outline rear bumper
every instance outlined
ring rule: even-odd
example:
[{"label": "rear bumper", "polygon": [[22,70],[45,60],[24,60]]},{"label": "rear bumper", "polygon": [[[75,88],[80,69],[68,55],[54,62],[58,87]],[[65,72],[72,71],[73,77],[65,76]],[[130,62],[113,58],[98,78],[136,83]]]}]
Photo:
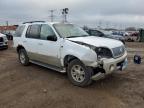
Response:
[{"label": "rear bumper", "polygon": [[104,68],[102,69],[106,72],[102,73],[100,71],[99,73],[93,76],[92,77],[93,80],[97,80],[102,78],[106,76],[107,75],[111,74],[116,71],[118,70],[122,70],[121,71],[125,69],[126,68],[128,63],[127,58],[127,54],[125,51],[125,53],[122,57],[115,59],[111,58],[113,59],[105,59],[101,61],[101,65],[104,66],[100,68]]}]

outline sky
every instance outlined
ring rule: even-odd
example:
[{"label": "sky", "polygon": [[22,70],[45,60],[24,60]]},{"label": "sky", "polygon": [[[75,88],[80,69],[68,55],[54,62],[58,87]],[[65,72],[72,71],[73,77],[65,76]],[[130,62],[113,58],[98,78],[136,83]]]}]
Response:
[{"label": "sky", "polygon": [[102,26],[105,27],[121,28],[131,26],[140,27],[144,27],[144,0],[0,0],[0,24],[4,25],[7,20],[11,24],[19,24],[26,21],[39,20],[50,21],[50,11],[48,11],[52,9],[56,11],[54,11],[55,18],[54,16],[54,21],[62,21],[62,15],[61,13],[63,8],[69,8],[69,13],[67,17],[68,21],[82,26],[85,25],[92,27]]}]

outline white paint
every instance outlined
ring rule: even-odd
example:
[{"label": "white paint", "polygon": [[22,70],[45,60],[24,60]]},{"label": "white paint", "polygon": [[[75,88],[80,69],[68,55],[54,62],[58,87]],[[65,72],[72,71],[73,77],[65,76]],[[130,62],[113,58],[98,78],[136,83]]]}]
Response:
[{"label": "white paint", "polygon": [[[111,48],[115,48],[123,45],[123,43],[119,41],[111,39],[98,37],[92,36],[84,37],[66,38],[60,38],[60,37],[53,26],[55,23],[51,23],[45,22],[47,23],[34,23],[37,24],[48,24],[54,31],[57,37],[57,41],[55,42],[51,42],[47,40],[32,39],[26,38],[25,37],[26,31],[28,27],[28,25],[32,25],[30,24],[25,24],[26,26],[23,32],[22,37],[14,37],[14,47],[18,47],[16,46],[21,45],[26,49],[26,51],[42,55],[50,57],[52,57],[61,61],[61,66],[64,66],[64,59],[67,55],[71,55],[76,57],[83,62],[86,66],[97,67],[98,65],[97,55],[95,51],[89,47],[85,45],[82,45],[74,42],[72,41],[87,43],[85,44],[91,45],[97,47],[105,47],[111,50],[113,49]],[[103,66],[108,67],[105,69],[109,69],[109,67],[108,66],[112,64],[116,66],[117,63],[122,61],[125,59],[126,59],[127,54],[125,51],[125,54],[123,56],[116,59],[112,58],[113,59],[106,59],[105,57],[104,61],[108,62]],[[39,45],[41,42],[41,46]]]}]

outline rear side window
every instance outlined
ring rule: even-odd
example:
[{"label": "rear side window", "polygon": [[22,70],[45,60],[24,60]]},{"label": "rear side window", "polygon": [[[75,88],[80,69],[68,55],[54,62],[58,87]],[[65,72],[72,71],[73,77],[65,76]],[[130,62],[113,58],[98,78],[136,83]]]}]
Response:
[{"label": "rear side window", "polygon": [[40,37],[40,31],[41,25],[37,24],[29,26],[27,30],[26,37],[29,38],[39,39]]},{"label": "rear side window", "polygon": [[15,37],[21,37],[22,34],[24,30],[25,26],[26,25],[21,25],[23,26],[19,26],[16,31],[15,33]]}]

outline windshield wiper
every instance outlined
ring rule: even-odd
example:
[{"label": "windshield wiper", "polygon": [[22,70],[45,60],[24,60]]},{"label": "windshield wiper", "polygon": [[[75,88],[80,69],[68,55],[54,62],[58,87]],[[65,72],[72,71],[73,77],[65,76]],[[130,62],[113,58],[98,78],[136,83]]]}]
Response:
[{"label": "windshield wiper", "polygon": [[83,35],[79,36],[69,36],[65,38],[72,38],[81,37],[90,36],[88,35]]},{"label": "windshield wiper", "polygon": [[74,38],[78,36],[67,36],[69,37],[65,37],[68,38]]}]

